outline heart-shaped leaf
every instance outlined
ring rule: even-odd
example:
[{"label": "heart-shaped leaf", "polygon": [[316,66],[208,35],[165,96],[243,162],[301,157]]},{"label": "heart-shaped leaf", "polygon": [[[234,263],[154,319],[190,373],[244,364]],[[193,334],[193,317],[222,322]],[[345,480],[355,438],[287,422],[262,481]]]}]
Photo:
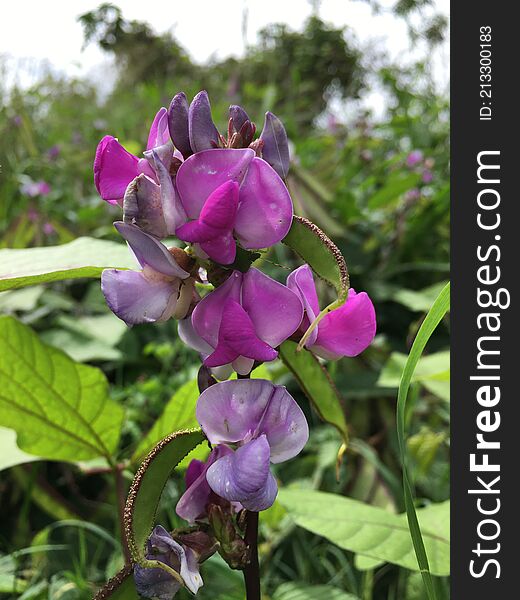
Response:
[{"label": "heart-shaped leaf", "polygon": [[[389,562],[413,570],[419,570],[410,532],[405,517],[393,514],[383,509],[334,494],[308,490],[284,489],[279,492],[279,500],[298,525],[318,535],[325,537],[342,548],[380,561]],[[423,537],[432,575],[447,576],[450,570],[450,552],[449,531],[443,531],[434,526],[429,531],[423,523]],[[443,503],[444,520],[449,522],[449,503]]]},{"label": "heart-shaped leaf", "polygon": [[22,249],[0,249],[0,291],[19,288],[40,283],[85,277],[89,278],[98,277],[105,268],[135,269],[136,265],[126,245],[118,243],[85,237],[81,237],[69,243],[57,246]]},{"label": "heart-shaped leaf", "polygon": [[122,408],[108,397],[108,382],[100,369],[76,363],[61,351],[43,344],[32,330],[11,317],[0,317],[0,355],[2,359],[0,369],[0,425],[14,429],[17,433],[17,443],[22,450],[43,458],[68,461],[86,460],[102,456],[110,459],[117,448],[124,414]]}]

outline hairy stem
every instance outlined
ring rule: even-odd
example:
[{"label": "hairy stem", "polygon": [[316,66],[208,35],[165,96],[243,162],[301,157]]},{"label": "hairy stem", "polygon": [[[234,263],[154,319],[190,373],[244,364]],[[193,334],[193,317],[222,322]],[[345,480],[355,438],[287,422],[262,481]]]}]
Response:
[{"label": "hairy stem", "polygon": [[120,527],[121,541],[126,565],[131,564],[131,555],[125,531],[124,517],[125,501],[125,490],[122,466],[116,464],[113,469],[118,510]]},{"label": "hairy stem", "polygon": [[246,590],[246,600],[261,600],[259,563],[258,560],[258,531],[259,513],[247,511],[246,522],[245,541],[250,550],[249,562],[243,570]]}]

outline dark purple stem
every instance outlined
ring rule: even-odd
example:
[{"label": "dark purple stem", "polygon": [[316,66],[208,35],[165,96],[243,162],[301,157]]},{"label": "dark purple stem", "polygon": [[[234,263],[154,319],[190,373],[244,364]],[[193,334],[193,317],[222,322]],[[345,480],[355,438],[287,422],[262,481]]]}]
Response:
[{"label": "dark purple stem", "polygon": [[261,600],[259,563],[258,558],[258,531],[259,513],[248,511],[246,517],[245,541],[249,549],[249,561],[243,571],[245,583],[247,600]]}]

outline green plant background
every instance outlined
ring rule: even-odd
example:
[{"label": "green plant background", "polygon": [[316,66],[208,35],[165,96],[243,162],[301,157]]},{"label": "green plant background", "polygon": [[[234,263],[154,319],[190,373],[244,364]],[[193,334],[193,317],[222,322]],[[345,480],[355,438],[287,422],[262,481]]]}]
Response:
[{"label": "green plant background", "polygon": [[[127,258],[111,225],[120,213],[100,200],[92,182],[92,162],[97,142],[106,132],[117,136],[130,152],[141,152],[152,116],[181,88],[189,95],[208,89],[216,122],[224,130],[228,104],[241,103],[261,129],[264,111],[271,108],[285,123],[293,146],[294,159],[288,182],[295,204],[295,212],[312,220],[334,240],[346,258],[353,288],[367,291],[376,305],[378,333],[373,345],[359,357],[328,364],[328,370],[339,393],[350,440],[336,479],[336,456],[344,437],[335,426],[323,422],[281,360],[254,373],[287,386],[304,410],[311,426],[310,442],[299,458],[275,467],[282,493],[273,507],[261,515],[260,554],[265,599],[419,600],[428,597],[419,573],[406,518],[396,414],[397,393],[411,345],[426,314],[449,277],[449,101],[435,88],[429,61],[403,67],[387,60],[367,61],[357,46],[354,33],[311,18],[299,33],[278,24],[266,29],[244,57],[198,65],[170,35],[157,35],[143,23],[131,21],[108,5],[83,16],[86,42],[100,44],[115,60],[119,77],[109,97],[103,97],[92,83],[48,74],[29,89],[0,87],[0,277],[16,272],[19,287],[0,293],[0,424],[0,595],[7,598],[76,600],[88,598],[123,565],[113,468],[120,464],[125,489],[146,452],[170,431],[193,428],[198,356],[178,340],[175,322],[127,328],[107,310],[96,279],[102,266],[126,266]],[[449,548],[449,324],[444,315],[411,376],[407,404],[403,408],[404,450],[437,599],[448,598]],[[204,565],[201,599],[244,600],[242,577],[216,558]],[[52,260],[59,262],[87,252],[93,272],[71,272],[34,279],[34,272],[48,272],[46,258],[14,251],[70,243],[77,244]],[[443,21],[420,21],[423,2],[400,2],[393,7],[396,15],[409,23],[411,39],[435,46],[443,36]],[[173,509],[183,487],[182,464],[164,487],[157,520],[170,529],[181,524]],[[287,247],[280,244],[264,258],[260,267],[281,282],[301,262]],[[384,91],[388,110],[380,120],[353,103],[376,86]],[[48,181],[50,194],[30,199],[21,190],[28,179]],[[347,125],[330,116],[330,102],[344,101],[352,108]],[[420,150],[428,163],[409,168],[405,159],[412,150]],[[335,289],[320,283],[322,307],[335,299]],[[201,459],[206,451],[201,446],[193,452]],[[96,244],[76,238],[96,238]]]}]

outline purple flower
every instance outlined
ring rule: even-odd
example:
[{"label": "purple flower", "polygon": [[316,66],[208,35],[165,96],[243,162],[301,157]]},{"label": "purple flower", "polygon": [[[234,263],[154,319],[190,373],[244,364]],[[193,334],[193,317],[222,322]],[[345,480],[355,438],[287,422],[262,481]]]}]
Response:
[{"label": "purple flower", "polygon": [[195,307],[191,318],[179,322],[179,334],[186,343],[203,354],[205,366],[217,367],[231,363],[234,369],[242,375],[250,372],[255,361],[270,361],[275,359],[278,354],[275,348],[292,334],[301,323],[303,312],[302,304],[297,294],[253,267],[246,273],[234,271],[225,283],[210,293]]},{"label": "purple flower", "polygon": [[292,202],[286,186],[274,170],[263,160],[257,157],[252,149],[214,149],[198,152],[187,159],[180,167],[176,179],[176,186],[183,208],[190,221],[177,229],[176,234],[182,240],[200,244],[200,248],[212,259],[222,264],[230,264],[235,260],[236,250],[234,235],[245,249],[265,248],[277,243],[288,233],[292,220]]},{"label": "purple flower", "polygon": [[268,111],[265,116],[265,120],[263,129],[259,139],[262,141],[262,158],[271,165],[281,178],[285,179],[288,173],[290,162],[290,155],[287,135],[284,127],[281,121],[272,113]]},{"label": "purple flower", "polygon": [[[232,450],[226,446],[221,445],[214,448],[210,454],[206,463],[195,459],[191,461],[185,474],[186,490],[176,506],[176,511],[179,516],[192,524],[197,520],[201,519],[207,516],[207,507],[211,504],[216,504],[221,505],[225,502],[229,507],[229,503],[215,494],[210,487],[206,479],[206,473],[213,463],[219,459],[229,454],[232,454]],[[240,505],[233,508],[240,510]]]},{"label": "purple flower", "polygon": [[154,168],[153,152],[169,166],[167,158],[173,156],[173,148],[169,137],[167,112],[166,108],[161,108],[156,115],[153,122],[149,133],[145,157],[140,159],[127,151],[114,137],[107,135],[99,142],[96,152],[94,163],[94,181],[97,189],[102,198],[112,204],[121,204],[128,184],[142,172],[154,180],[158,180]]},{"label": "purple flower", "polygon": [[[374,307],[369,297],[365,292],[357,293],[350,288],[346,303],[327,314],[313,331],[305,346],[315,354],[325,359],[335,359],[345,356],[356,356],[369,346],[375,335],[376,329],[376,320]],[[303,265],[291,273],[287,280],[287,287],[298,294],[304,305],[305,315],[300,327],[303,334],[320,312],[316,289],[311,269],[308,265]]]},{"label": "purple flower", "polygon": [[22,185],[20,189],[21,193],[29,197],[44,196],[48,195],[50,193],[51,189],[50,185],[44,180],[35,181],[29,181]]},{"label": "purple flower", "polygon": [[428,184],[432,182],[434,177],[432,171],[425,169],[422,174],[422,182],[426,184]]},{"label": "purple flower", "polygon": [[169,250],[155,238],[142,231],[134,225],[116,221],[115,226],[118,231],[127,241],[142,269],[140,272],[128,270],[107,269],[102,272],[101,287],[109,308],[121,319],[129,325],[147,322],[164,321],[173,316],[181,319],[186,315],[194,294],[193,279],[176,261],[172,252],[177,249]]},{"label": "purple flower", "polygon": [[47,158],[51,161],[55,160],[60,154],[61,152],[61,148],[59,144],[55,144],[48,149],[47,154]]},{"label": "purple flower", "polygon": [[297,455],[303,448],[308,439],[308,426],[302,410],[283,386],[277,386],[268,381],[256,379],[221,382],[210,387],[202,393],[197,403],[196,417],[210,443],[228,446],[233,445],[236,449],[226,453],[211,464],[206,473],[206,479],[211,489],[218,495],[231,502],[238,502],[245,508],[252,511],[265,510],[273,504],[277,494],[277,484],[270,470],[270,463],[281,463]]},{"label": "purple flower", "polygon": [[[145,557],[149,560],[157,560],[167,565],[180,574],[187,588],[195,595],[203,583],[199,570],[197,554],[190,548],[177,543],[172,537],[162,526],[158,525],[153,530],[147,541]],[[147,568],[136,564],[134,568],[134,578],[137,591],[142,597],[158,600],[171,600],[182,585],[171,575],[161,568]]]},{"label": "purple flower", "polygon": [[423,159],[423,155],[422,151],[418,150],[414,150],[408,154],[406,161],[406,163],[409,168],[412,168],[421,163]]}]

